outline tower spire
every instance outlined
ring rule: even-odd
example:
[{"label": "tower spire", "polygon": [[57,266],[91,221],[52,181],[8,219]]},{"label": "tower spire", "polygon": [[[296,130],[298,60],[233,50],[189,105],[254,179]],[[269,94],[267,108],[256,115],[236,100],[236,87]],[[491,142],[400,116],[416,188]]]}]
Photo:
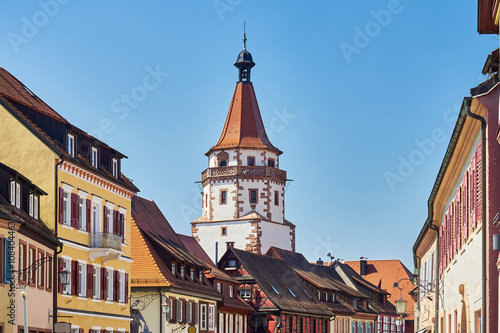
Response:
[{"label": "tower spire", "polygon": [[244,20],[244,30],[243,45],[243,49],[246,50],[246,40],[247,42],[246,33],[246,23]]}]

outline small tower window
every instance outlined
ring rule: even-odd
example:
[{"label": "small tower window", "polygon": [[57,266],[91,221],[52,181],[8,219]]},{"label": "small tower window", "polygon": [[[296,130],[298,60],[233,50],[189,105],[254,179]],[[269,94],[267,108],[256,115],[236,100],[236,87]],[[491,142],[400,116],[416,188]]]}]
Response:
[{"label": "small tower window", "polygon": [[279,191],[275,191],[274,194],[274,204],[277,206],[279,206]]},{"label": "small tower window", "polygon": [[220,204],[226,204],[227,202],[227,190],[221,190],[220,193]]},{"label": "small tower window", "polygon": [[268,166],[271,167],[275,167],[275,160],[273,159],[268,159]]},{"label": "small tower window", "polygon": [[227,166],[227,160],[223,160],[220,162],[220,166],[223,167]]},{"label": "small tower window", "polygon": [[225,226],[223,227],[221,227],[221,236],[227,236],[228,232],[227,234],[227,227]]},{"label": "small tower window", "polygon": [[250,203],[257,203],[257,190],[250,190]]},{"label": "small tower window", "polygon": [[255,164],[255,158],[253,157],[248,157],[247,164],[248,162],[248,166],[254,166]]}]

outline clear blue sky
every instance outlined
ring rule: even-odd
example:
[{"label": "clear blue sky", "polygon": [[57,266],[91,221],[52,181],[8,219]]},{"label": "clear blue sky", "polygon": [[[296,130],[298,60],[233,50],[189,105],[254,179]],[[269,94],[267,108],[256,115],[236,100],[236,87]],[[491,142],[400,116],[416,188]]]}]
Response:
[{"label": "clear blue sky", "polygon": [[[481,70],[487,55],[498,46],[498,36],[479,36],[476,31],[477,1],[304,1],[221,0],[189,1],[9,1],[3,1],[0,25],[0,65],[16,76],[70,122],[103,140],[129,157],[123,164],[123,170],[141,190],[140,195],[157,203],[178,233],[190,234],[190,221],[201,215],[201,197],[196,183],[207,164],[205,153],[218,141],[238,75],[233,64],[242,48],[243,21],[247,22],[247,47],[256,62],[252,76],[263,119],[272,143],[284,152],[279,163],[293,181],[286,191],[286,217],[297,225],[297,249],[312,261],[331,252],[337,259],[356,260],[363,256],[372,259],[401,259],[411,270],[413,266],[411,249],[427,215],[427,200],[443,157],[463,97],[482,80]],[[146,76],[154,71],[156,80]]]}]

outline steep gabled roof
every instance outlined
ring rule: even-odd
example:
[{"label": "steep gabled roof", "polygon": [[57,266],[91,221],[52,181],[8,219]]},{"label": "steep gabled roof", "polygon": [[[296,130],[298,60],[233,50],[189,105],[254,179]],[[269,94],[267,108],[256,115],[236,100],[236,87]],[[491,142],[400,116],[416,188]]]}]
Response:
[{"label": "steep gabled roof", "polygon": [[[399,299],[400,295],[400,290],[398,287],[394,287],[394,283],[400,282],[399,286],[403,287],[401,295],[407,301],[407,313],[410,315],[406,318],[411,321],[413,318],[414,303],[409,293],[413,288],[413,284],[408,280],[412,277],[411,273],[400,260],[367,260],[366,274],[361,277],[384,290],[388,291],[391,295],[391,300]],[[346,261],[345,263],[351,267],[358,275],[360,271],[360,261]]]},{"label": "steep gabled roof", "polygon": [[219,140],[215,146],[211,148],[207,155],[209,155],[212,151],[217,149],[240,148],[260,148],[272,150],[279,155],[283,152],[273,146],[267,136],[262,120],[254,89],[252,83],[237,83],[221,136]]},{"label": "steep gabled roof", "polygon": [[113,177],[108,169],[103,165],[96,169],[85,157],[79,155],[74,157],[69,154],[63,144],[66,131],[71,131],[78,134],[87,141],[109,150],[117,157],[121,158],[126,156],[94,137],[93,137],[70,123],[42,100],[20,81],[6,70],[0,67],[0,105],[2,105],[15,117],[55,153],[63,156],[67,160],[72,161],[90,171],[95,172],[113,182],[125,187],[134,192],[139,192],[139,190],[132,182],[132,181],[120,173],[119,177]]},{"label": "steep gabled roof", "polygon": [[284,260],[262,255],[256,254],[233,248],[229,248],[221,260],[222,261],[231,251],[264,292],[274,305],[283,311],[297,312],[307,314],[313,314],[326,317],[330,317],[334,314],[307,291],[304,282]]}]

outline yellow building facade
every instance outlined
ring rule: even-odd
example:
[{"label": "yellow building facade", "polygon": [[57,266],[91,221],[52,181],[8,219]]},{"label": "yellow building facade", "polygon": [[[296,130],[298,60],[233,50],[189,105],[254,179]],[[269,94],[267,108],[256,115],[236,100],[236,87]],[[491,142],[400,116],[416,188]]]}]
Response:
[{"label": "yellow building facade", "polygon": [[131,259],[130,246],[131,198],[138,190],[121,172],[121,160],[125,156],[70,124],[8,72],[0,68],[1,73],[0,86],[0,161],[14,168],[37,184],[47,195],[40,198],[40,217],[54,233],[63,245],[58,256],[61,260],[53,273],[65,269],[71,272],[71,284],[63,286],[59,283],[56,287],[58,321],[71,323],[71,332],[125,332],[130,330],[129,284]]}]

